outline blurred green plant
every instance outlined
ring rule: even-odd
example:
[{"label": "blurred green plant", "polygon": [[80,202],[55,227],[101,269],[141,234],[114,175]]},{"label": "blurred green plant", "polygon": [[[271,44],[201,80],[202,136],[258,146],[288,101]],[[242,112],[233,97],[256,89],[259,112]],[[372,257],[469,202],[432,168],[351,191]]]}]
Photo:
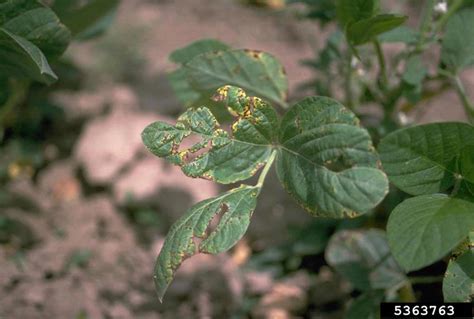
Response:
[{"label": "blurred green plant", "polygon": [[[45,149],[56,126],[61,125],[64,119],[63,109],[51,102],[50,94],[59,89],[77,89],[82,75],[79,69],[61,57],[72,40],[86,39],[104,32],[112,20],[118,4],[118,0],[62,1],[64,0],[48,1],[48,5],[36,0],[0,0],[0,206],[3,211],[9,207],[23,208],[33,212],[41,210],[21,196],[7,192],[4,187],[10,180],[25,176],[32,179],[39,168],[44,167],[46,160]],[[15,260],[21,268],[23,262],[22,251],[31,247],[36,240],[33,230],[12,216],[5,216],[1,214],[0,219],[0,244],[11,247],[16,251]]]},{"label": "blurred green plant", "polygon": [[[118,4],[117,0],[64,1],[63,0],[49,1],[48,6],[37,0],[2,0],[0,4],[0,145],[1,152],[0,178],[3,182],[9,178],[14,178],[25,173],[30,176],[43,164],[42,143],[54,123],[61,123],[63,116],[62,109],[50,102],[49,96],[52,91],[62,88],[75,89],[81,72],[72,64],[60,58],[72,40],[86,39],[104,32],[112,20]],[[63,80],[57,83],[58,73]]]}]

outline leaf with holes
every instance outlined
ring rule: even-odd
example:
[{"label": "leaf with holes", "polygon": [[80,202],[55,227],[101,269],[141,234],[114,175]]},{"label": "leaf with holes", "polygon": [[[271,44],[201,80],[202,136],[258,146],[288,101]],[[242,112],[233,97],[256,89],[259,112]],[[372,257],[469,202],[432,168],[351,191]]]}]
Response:
[{"label": "leaf with holes", "polygon": [[374,149],[370,136],[367,131],[359,126],[359,122],[353,113],[333,99],[322,97],[310,97],[296,104],[287,112],[282,120],[279,139],[280,145],[277,160],[277,171],[279,179],[289,193],[307,210],[315,216],[319,216],[335,218],[352,217],[365,213],[373,208],[384,198],[388,191],[388,182],[384,173],[378,169],[378,157]]},{"label": "leaf with holes", "polygon": [[450,261],[443,281],[443,293],[445,302],[473,302],[474,298],[474,251],[469,250],[460,256]]},{"label": "leaf with holes", "polygon": [[[273,108],[257,97],[248,97],[243,90],[233,87],[227,86],[219,90],[214,99],[225,101],[230,113],[237,118],[232,127],[232,135],[223,130],[209,109],[204,107],[196,109],[188,109],[178,120],[175,126],[162,122],[157,122],[150,125],[143,131],[142,136],[143,142],[152,153],[182,167],[183,172],[190,177],[201,177],[225,184],[233,183],[253,176],[268,160],[272,151],[272,142],[278,128],[278,118]],[[180,150],[184,140],[190,137],[195,137],[200,140],[191,146]]]},{"label": "leaf with holes", "polygon": [[392,183],[405,192],[414,195],[429,194],[446,191],[455,185],[456,178],[460,176],[470,183],[474,182],[471,175],[463,176],[456,166],[457,161],[463,148],[474,145],[474,127],[464,123],[434,123],[399,130],[390,134],[383,138],[378,148],[384,169]]},{"label": "leaf with holes", "polygon": [[361,231],[344,230],[337,233],[332,237],[326,250],[325,257],[329,265],[333,267],[343,276],[352,283],[354,287],[362,291],[370,291],[378,289],[397,289],[407,280],[405,274],[395,261],[390,252],[386,237],[384,232],[380,230],[372,229],[373,230]]},{"label": "leaf with holes", "polygon": [[227,84],[238,86],[250,93],[281,106],[286,106],[286,99],[288,87],[286,75],[282,66],[275,57],[267,53],[258,51],[246,50],[228,50],[226,51],[210,52],[198,55],[184,65],[189,81],[194,89],[200,91],[210,91]]},{"label": "leaf with holes", "polygon": [[[260,191],[259,187],[243,185],[241,187],[234,189],[215,198],[205,200],[195,205],[173,225],[166,238],[156,262],[154,281],[161,301],[177,269],[184,260],[199,252],[217,254],[230,249],[245,233],[249,225],[251,216],[256,206],[257,197]],[[213,220],[220,217],[216,226],[213,225]]]},{"label": "leaf with holes", "polygon": [[397,206],[391,214],[387,226],[387,232],[390,247],[395,258],[404,269],[408,271],[416,270],[429,265],[442,258],[463,241],[474,227],[474,203],[464,200],[450,197],[443,194],[433,194],[420,196],[408,199]]}]

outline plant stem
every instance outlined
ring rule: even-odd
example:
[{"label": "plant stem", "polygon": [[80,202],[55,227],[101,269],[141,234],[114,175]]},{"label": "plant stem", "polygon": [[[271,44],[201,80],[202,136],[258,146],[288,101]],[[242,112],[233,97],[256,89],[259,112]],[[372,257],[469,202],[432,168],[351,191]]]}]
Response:
[{"label": "plant stem", "polygon": [[379,77],[381,81],[382,91],[385,93],[388,87],[388,80],[386,68],[385,58],[379,41],[378,40],[374,40],[373,42],[377,56],[377,57],[379,64],[380,69],[379,73]]},{"label": "plant stem", "polygon": [[467,95],[466,91],[462,82],[458,75],[456,75],[451,79],[453,79],[454,85],[457,93],[463,105],[466,114],[470,123],[474,124],[474,105],[470,99]]},{"label": "plant stem", "polygon": [[431,24],[431,20],[433,13],[435,2],[435,0],[427,0],[424,8],[422,18],[420,24],[419,29],[421,36],[420,40],[424,39],[424,36],[427,32]]},{"label": "plant stem", "polygon": [[274,149],[271,154],[267,162],[260,175],[256,186],[258,187],[262,187],[268,173],[273,163],[276,156],[277,151],[278,150]]},{"label": "plant stem", "polygon": [[465,0],[455,0],[449,5],[448,10],[438,21],[434,29],[436,33],[440,31],[444,26],[450,17],[460,8],[464,1]]},{"label": "plant stem", "polygon": [[8,125],[11,115],[13,111],[18,104],[22,103],[26,96],[28,90],[29,84],[28,82],[24,82],[16,80],[10,80],[10,94],[7,100],[0,108],[0,130],[5,129]]},{"label": "plant stem", "polygon": [[415,277],[409,278],[410,282],[412,285],[417,284],[427,284],[440,282],[443,280],[443,276],[428,276],[424,277]]},{"label": "plant stem", "polygon": [[349,109],[353,109],[353,104],[352,83],[352,58],[353,56],[351,50],[349,50],[348,53],[347,63],[345,73],[345,79],[344,83],[345,87],[345,94],[346,104]]},{"label": "plant stem", "polygon": [[402,302],[416,302],[416,298],[412,285],[410,281],[408,281],[399,291],[399,295]]}]

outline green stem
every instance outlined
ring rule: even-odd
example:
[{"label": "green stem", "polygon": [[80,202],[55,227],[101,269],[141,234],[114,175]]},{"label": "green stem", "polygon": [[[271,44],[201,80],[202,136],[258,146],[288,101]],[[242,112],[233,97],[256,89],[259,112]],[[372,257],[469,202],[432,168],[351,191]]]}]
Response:
[{"label": "green stem", "polygon": [[383,92],[387,92],[386,91],[388,87],[388,80],[386,67],[385,58],[379,41],[378,40],[374,40],[373,42],[375,49],[380,68],[379,77],[381,81],[382,89]]},{"label": "green stem", "polygon": [[408,281],[399,291],[399,295],[402,302],[416,302],[416,298],[411,282]]},{"label": "green stem", "polygon": [[258,187],[262,187],[268,173],[275,159],[277,152],[277,151],[278,150],[274,149],[271,154],[267,162],[260,175],[256,186]]},{"label": "green stem", "polygon": [[464,1],[465,0],[455,0],[448,6],[448,10],[438,21],[434,29],[436,33],[440,31],[444,26],[447,22],[450,17],[460,8]]},{"label": "green stem", "polygon": [[436,1],[434,0],[427,0],[424,8],[422,17],[419,28],[421,36],[421,37],[420,41],[428,31],[429,28],[431,24],[431,20],[433,13],[434,8]]},{"label": "green stem", "polygon": [[460,176],[456,174],[455,179],[455,181],[453,189],[450,195],[452,197],[456,196],[461,186],[462,182],[462,176]]},{"label": "green stem", "polygon": [[8,125],[12,114],[15,108],[18,104],[22,103],[26,96],[28,90],[29,84],[28,82],[24,82],[16,80],[10,80],[10,94],[7,100],[0,108],[0,130],[5,129]]},{"label": "green stem", "polygon": [[474,105],[470,99],[467,95],[466,91],[462,82],[458,75],[456,75],[451,79],[453,79],[454,85],[457,93],[461,101],[464,108],[466,114],[470,123],[474,124]]},{"label": "green stem", "polygon": [[440,282],[443,280],[443,276],[428,276],[424,277],[415,277],[409,278],[410,282],[412,285],[419,284],[428,284]]},{"label": "green stem", "polygon": [[425,44],[426,36],[429,31],[429,29],[431,25],[433,14],[435,4],[436,0],[427,0],[424,8],[422,17],[419,28],[420,36],[413,53],[417,53],[422,51],[422,48]]},{"label": "green stem", "polygon": [[349,49],[348,56],[346,63],[345,82],[345,94],[346,104],[349,109],[353,109],[353,102],[352,81],[352,58],[353,56],[351,51]]}]

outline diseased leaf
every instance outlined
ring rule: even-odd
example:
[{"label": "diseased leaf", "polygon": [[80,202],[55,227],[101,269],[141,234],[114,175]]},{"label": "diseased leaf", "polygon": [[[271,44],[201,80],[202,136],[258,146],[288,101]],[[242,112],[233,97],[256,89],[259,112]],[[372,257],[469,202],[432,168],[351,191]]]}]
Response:
[{"label": "diseased leaf", "polygon": [[445,256],[468,236],[469,231],[474,230],[474,203],[464,200],[450,197],[443,194],[433,194],[420,196],[408,199],[397,206],[391,213],[387,227],[388,240],[394,257],[405,270],[409,271],[416,270],[431,264]]},{"label": "diseased leaf", "polygon": [[357,230],[346,230],[336,233],[331,239],[326,250],[325,257],[327,262],[339,272],[343,276],[352,283],[355,288],[364,291],[369,291],[379,289],[385,289],[396,288],[403,284],[406,280],[404,273],[391,255],[384,231],[372,229],[363,231]]},{"label": "diseased leaf", "polygon": [[344,28],[348,25],[357,21],[369,18],[377,14],[380,5],[378,0],[336,0],[336,14],[338,19],[340,23]]},{"label": "diseased leaf", "polygon": [[464,68],[472,66],[474,63],[474,8],[466,8],[456,13],[448,20],[442,44],[441,59],[446,66],[456,72]]},{"label": "diseased leaf", "polygon": [[217,89],[221,86],[229,84],[240,87],[252,94],[274,103],[284,106],[287,94],[288,85],[286,75],[283,68],[276,58],[269,54],[264,52],[247,50],[231,50],[227,51],[209,52],[197,56],[183,66],[186,71],[187,75],[192,87],[198,91],[208,91]]},{"label": "diseased leaf", "polygon": [[393,14],[383,14],[354,22],[347,27],[346,34],[349,42],[353,45],[361,45],[374,40],[378,36],[383,33],[394,29],[398,27],[404,23],[407,18],[406,16]]},{"label": "diseased leaf", "polygon": [[209,52],[218,51],[222,51],[231,49],[228,45],[220,41],[213,39],[203,39],[201,40],[195,41],[183,48],[176,50],[170,54],[170,60],[175,63],[180,64],[184,64],[188,62],[195,57],[201,54]]},{"label": "diseased leaf", "polygon": [[50,84],[56,81],[57,77],[50,67],[46,58],[38,47],[22,37],[17,36],[2,28],[0,28],[0,71],[4,74],[15,76],[28,77],[43,83]]},{"label": "diseased leaf", "polygon": [[281,145],[277,159],[277,172],[280,180],[288,192],[307,210],[315,216],[320,216],[334,218],[353,217],[367,212],[378,204],[384,198],[388,191],[388,182],[384,173],[378,169],[378,157],[373,148],[370,136],[366,130],[359,127],[359,122],[355,115],[335,100],[324,97],[310,97],[294,105],[285,115],[282,121],[279,140]]},{"label": "diseased leaf", "polygon": [[443,282],[443,288],[444,302],[473,302],[474,298],[474,251],[469,250],[455,259],[450,260]]},{"label": "diseased leaf", "polygon": [[[462,148],[474,144],[474,127],[464,123],[433,123],[399,130],[390,134],[383,138],[378,148],[384,169],[392,183],[405,192],[414,195],[429,194],[446,191],[453,186],[458,172],[455,164]],[[468,182],[474,182],[470,176],[463,176]]]},{"label": "diseased leaf", "polygon": [[[245,233],[249,225],[251,216],[256,206],[256,200],[261,188],[243,185],[238,188],[232,190],[217,197],[205,200],[195,205],[173,225],[166,238],[156,262],[154,281],[161,301],[177,269],[184,260],[199,252],[217,254],[230,249]],[[212,221],[220,216],[220,220],[215,228],[211,229]]]},{"label": "diseased leaf", "polygon": [[70,40],[70,32],[59,20],[55,13],[49,8],[34,0],[8,0],[0,5],[0,27],[17,37],[21,37],[27,40],[40,49],[46,57],[50,58],[59,56],[64,52],[68,45]]},{"label": "diseased leaf", "polygon": [[[272,149],[272,142],[278,128],[278,121],[276,113],[273,108],[257,97],[247,97],[243,90],[233,87],[227,86],[218,90],[217,99],[225,102],[231,114],[237,118],[232,127],[232,135],[220,128],[219,124],[209,109],[204,107],[196,109],[188,109],[178,120],[175,126],[162,122],[157,122],[150,125],[143,131],[142,136],[143,142],[152,153],[182,167],[183,172],[190,177],[201,177],[225,184],[232,183],[249,178],[255,174],[259,168],[263,166],[270,157]],[[192,135],[201,139],[189,148],[179,149],[184,139]]]},{"label": "diseased leaf", "polygon": [[352,301],[346,314],[345,319],[362,319],[360,318],[369,319],[379,319],[378,315],[380,310],[380,303],[384,300],[384,295],[383,291],[370,291],[361,295]]}]

